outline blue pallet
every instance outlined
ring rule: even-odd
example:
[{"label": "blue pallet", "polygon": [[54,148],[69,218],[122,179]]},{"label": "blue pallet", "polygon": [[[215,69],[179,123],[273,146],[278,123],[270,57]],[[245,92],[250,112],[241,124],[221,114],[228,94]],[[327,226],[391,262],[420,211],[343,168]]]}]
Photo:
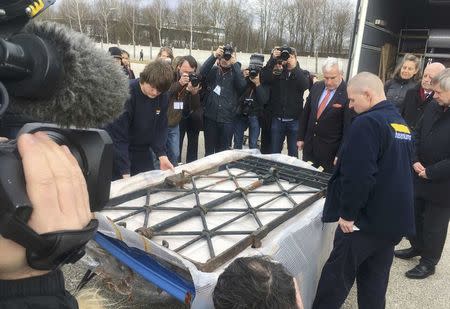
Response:
[{"label": "blue pallet", "polygon": [[160,288],[181,302],[189,305],[195,296],[195,288],[192,282],[185,279],[176,273],[166,268],[159,263],[155,259],[145,252],[136,248],[129,247],[123,242],[119,240],[105,236],[101,233],[97,232],[94,239],[100,246],[121,262],[126,265],[149,282]]}]

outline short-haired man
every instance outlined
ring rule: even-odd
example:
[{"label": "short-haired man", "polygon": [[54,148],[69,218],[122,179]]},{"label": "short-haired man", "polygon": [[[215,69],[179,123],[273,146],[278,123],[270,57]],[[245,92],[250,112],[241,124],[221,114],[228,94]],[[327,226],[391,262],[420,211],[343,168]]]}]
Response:
[{"label": "short-haired man", "polygon": [[[173,166],[177,166],[181,148],[180,143],[180,122],[184,116],[186,119],[190,113],[200,108],[200,98],[199,94],[200,84],[197,83],[195,87],[192,84],[189,78],[190,74],[194,74],[197,68],[197,63],[193,56],[182,56],[178,63],[172,84],[169,90],[168,126],[168,136],[166,145],[168,157]],[[185,131],[184,129],[182,133],[184,137]],[[189,141],[192,143],[195,141]]]},{"label": "short-haired man", "polygon": [[386,100],[381,79],[370,73],[364,72],[357,75],[349,81],[347,90],[350,106],[357,114],[348,131],[339,154],[335,171],[329,182],[327,195],[322,218],[324,222],[339,222],[336,230],[333,249],[322,271],[313,308],[341,308],[356,278],[358,291],[358,303],[360,308],[385,308],[385,297],[393,255],[394,247],[402,237],[414,234],[413,182],[411,165],[412,155],[412,138],[409,130],[394,104]]},{"label": "short-haired man", "polygon": [[434,62],[427,65],[424,71],[421,83],[412,89],[408,90],[406,94],[402,105],[401,114],[410,128],[414,131],[418,123],[421,118],[426,107],[433,99],[433,91],[431,83],[432,79],[446,68],[444,65],[438,62]]},{"label": "short-haired man", "polygon": [[[234,131],[234,120],[236,115],[239,95],[246,89],[246,82],[240,70],[240,64],[236,62],[235,53],[227,60],[224,56],[224,46],[219,46],[217,50],[205,61],[200,70],[200,75],[204,78],[205,94],[203,99],[204,111],[205,154],[208,155],[231,148],[231,144]],[[231,47],[227,46],[228,52],[231,52]]]},{"label": "short-haired man", "polygon": [[[287,46],[281,48],[275,47],[272,52],[271,57],[261,72],[261,82],[268,85],[270,90],[269,109],[272,117],[271,124],[271,145],[272,153],[281,153],[285,138],[287,139],[288,153],[289,156],[298,157],[297,141],[298,125],[298,121],[303,109],[303,95],[305,90],[309,88],[309,72],[301,69],[297,60],[297,53],[295,49]],[[289,52],[289,57],[285,61],[281,56],[281,51]]]},{"label": "short-haired man", "polygon": [[297,139],[297,145],[299,150],[303,150],[303,160],[312,162],[315,167],[323,167],[325,172],[332,172],[334,165],[334,161],[341,143],[345,130],[350,123],[351,117],[351,113],[348,107],[348,99],[346,90],[347,86],[343,78],[341,66],[336,58],[328,58],[323,64],[322,69],[324,80],[314,84],[307,99],[303,112],[299,120],[299,129]]},{"label": "short-haired man", "polygon": [[247,308],[270,309],[276,308],[289,309],[303,309],[303,306],[298,286],[294,278],[287,273],[286,269],[282,265],[271,260],[267,257],[261,256],[254,256],[250,257],[243,257],[235,259],[224,271],[219,277],[213,293],[214,309]]},{"label": "short-haired man", "polygon": [[429,103],[424,112],[423,117],[416,130],[415,149],[415,155],[413,167],[416,174],[415,183],[416,237],[409,237],[412,247],[404,250],[396,250],[395,255],[399,258],[407,259],[417,256],[421,256],[419,264],[407,272],[406,277],[414,279],[422,279],[434,274],[435,268],[441,257],[447,234],[450,217],[450,89],[450,69],[446,69],[432,79],[432,88],[434,92],[434,100]]},{"label": "short-haired man", "polygon": [[113,175],[114,179],[125,178],[136,174],[154,169],[153,160],[149,147],[151,147],[160,161],[160,169],[165,170],[173,168],[166,155],[167,128],[168,90],[173,79],[173,72],[170,64],[159,61],[154,61],[146,66],[141,74],[139,79],[130,80],[130,96],[125,104],[123,113],[114,121],[105,127],[113,141],[115,150]]}]

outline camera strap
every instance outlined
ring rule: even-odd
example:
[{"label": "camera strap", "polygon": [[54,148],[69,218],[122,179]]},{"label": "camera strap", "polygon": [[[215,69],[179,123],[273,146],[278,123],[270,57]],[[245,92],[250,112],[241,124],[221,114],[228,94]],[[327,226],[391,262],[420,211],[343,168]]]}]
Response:
[{"label": "camera strap", "polygon": [[70,263],[74,263],[80,259],[85,253],[84,248],[87,242],[93,237],[97,230],[98,226],[98,221],[93,218],[84,229],[80,230],[59,231],[41,234],[38,234],[24,222],[12,214],[3,216],[0,225],[0,231],[3,237],[7,238],[23,246],[26,250],[26,256],[29,267],[39,270],[53,270],[58,268],[64,264]]}]

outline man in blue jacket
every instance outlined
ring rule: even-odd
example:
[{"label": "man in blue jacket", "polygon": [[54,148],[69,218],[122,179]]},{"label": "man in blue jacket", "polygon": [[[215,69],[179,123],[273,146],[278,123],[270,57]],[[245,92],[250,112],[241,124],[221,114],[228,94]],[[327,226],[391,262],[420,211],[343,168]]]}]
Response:
[{"label": "man in blue jacket", "polygon": [[351,79],[347,88],[350,107],[358,114],[351,125],[339,153],[335,172],[330,180],[323,215],[323,222],[338,222],[333,249],[322,271],[313,308],[341,308],[355,280],[357,281],[359,308],[384,308],[386,291],[393,257],[394,247],[403,236],[414,234],[413,182],[411,165],[412,159],[412,148],[411,133],[394,105],[386,100],[381,80],[371,73],[363,72]]}]

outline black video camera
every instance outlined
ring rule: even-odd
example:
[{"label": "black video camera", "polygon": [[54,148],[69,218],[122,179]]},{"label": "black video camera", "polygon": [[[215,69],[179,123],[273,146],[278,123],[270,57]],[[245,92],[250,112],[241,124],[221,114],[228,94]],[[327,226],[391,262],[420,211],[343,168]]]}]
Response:
[{"label": "black video camera", "polygon": [[223,58],[227,61],[229,61],[231,58],[233,53],[233,49],[231,45],[229,44],[228,44],[223,47]]},{"label": "black video camera", "polygon": [[283,47],[276,48],[281,52],[281,56],[280,54],[279,59],[283,61],[287,61],[292,53],[293,53],[293,49],[290,47],[286,45],[281,46]]},{"label": "black video camera", "polygon": [[252,54],[250,57],[249,68],[248,66],[249,72],[249,77],[252,79],[256,77],[260,72],[264,64],[264,55],[260,54]]},{"label": "black video camera", "polygon": [[189,80],[191,83],[193,87],[197,87],[198,86],[200,82],[200,78],[194,73],[189,73]]}]

